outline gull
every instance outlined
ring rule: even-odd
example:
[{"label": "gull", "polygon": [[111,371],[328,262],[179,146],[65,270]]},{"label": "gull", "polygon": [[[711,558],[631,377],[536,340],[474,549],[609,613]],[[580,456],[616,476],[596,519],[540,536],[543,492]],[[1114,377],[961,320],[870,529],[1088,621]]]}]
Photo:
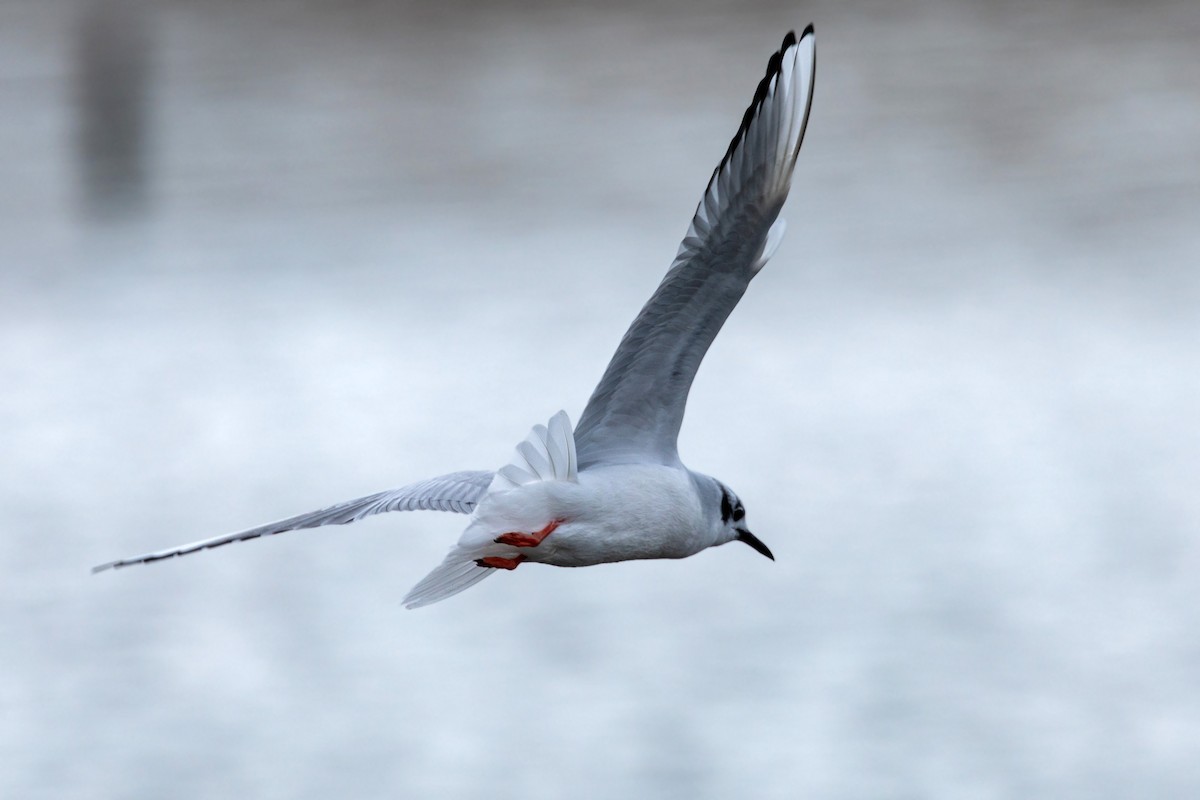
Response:
[{"label": "gull", "polygon": [[755,276],[777,249],[786,226],[779,214],[786,199],[811,108],[815,69],[815,36],[811,24],[798,37],[790,31],[775,52],[732,141],[711,176],[672,265],[623,338],[574,429],[562,410],[518,444],[513,460],[496,471],[462,471],[403,486],[236,533],[99,565],[92,572],[157,561],[292,530],[353,522],[371,515],[393,511],[434,510],[470,514],[469,524],[443,562],[413,588],[402,601],[409,609],[427,605],[462,592],[490,575],[530,563],[575,567],[638,559],[685,558],[712,547],[739,540],[773,561],[771,550],[748,529],[743,501],[723,482],[685,467],[676,444],[693,378],[709,346]]}]

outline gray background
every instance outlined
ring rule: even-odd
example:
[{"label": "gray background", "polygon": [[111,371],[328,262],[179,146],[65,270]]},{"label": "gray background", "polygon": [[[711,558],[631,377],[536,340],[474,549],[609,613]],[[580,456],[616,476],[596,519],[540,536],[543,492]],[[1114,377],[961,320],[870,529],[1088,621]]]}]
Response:
[{"label": "gray background", "polygon": [[[0,789],[2,797],[929,798],[1179,798],[1200,795],[1200,314],[1200,78],[1200,5],[1181,3],[1006,2],[493,4],[75,3],[3,0],[0,12]],[[733,546],[685,560],[566,570],[528,566],[419,613],[400,608],[403,593],[438,562],[466,520],[452,515],[391,515],[344,528],[293,534],[118,574],[88,575],[98,561],[199,539],[454,469],[499,467],[530,427],[563,407],[576,419],[618,339],[667,266],[703,187],[783,32],[816,22],[820,60],[813,116],[788,207],[789,235],[716,342],[697,379],[680,445],[686,462],[733,485],[778,563]]]}]

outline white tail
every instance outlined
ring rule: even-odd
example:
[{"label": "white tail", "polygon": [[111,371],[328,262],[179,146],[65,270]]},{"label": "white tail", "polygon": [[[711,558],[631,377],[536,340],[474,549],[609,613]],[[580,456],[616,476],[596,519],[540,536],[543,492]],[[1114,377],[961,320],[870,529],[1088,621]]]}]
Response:
[{"label": "white tail", "polygon": [[526,439],[517,445],[516,454],[511,462],[498,470],[489,488],[489,492],[510,490],[536,481],[577,481],[577,462],[574,436],[570,421],[565,411],[560,411],[550,419],[548,426],[535,425]]},{"label": "white tail", "polygon": [[481,555],[471,555],[456,544],[442,563],[417,584],[406,596],[403,602],[407,608],[412,609],[431,604],[447,598],[467,589],[495,572],[494,568],[480,566],[475,562]]},{"label": "white tail", "polygon": [[548,426],[535,425],[526,439],[519,443],[512,461],[497,471],[469,526],[460,539],[451,549],[442,563],[417,584],[402,601],[409,609],[431,604],[463,591],[496,572],[498,568],[480,566],[477,560],[489,557],[511,558],[519,554],[520,550],[509,545],[495,543],[494,538],[506,530],[487,530],[480,521],[478,510],[484,506],[490,494],[510,491],[538,481],[577,481],[577,460],[573,428],[565,411],[560,411],[549,420]]}]

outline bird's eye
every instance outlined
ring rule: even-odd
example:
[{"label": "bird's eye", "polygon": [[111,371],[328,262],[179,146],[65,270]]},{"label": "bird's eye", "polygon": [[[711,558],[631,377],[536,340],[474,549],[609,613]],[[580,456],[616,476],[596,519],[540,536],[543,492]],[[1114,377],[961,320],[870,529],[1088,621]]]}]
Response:
[{"label": "bird's eye", "polygon": [[745,514],[744,507],[739,505],[734,511],[732,516],[734,521],[740,521],[744,518]]}]

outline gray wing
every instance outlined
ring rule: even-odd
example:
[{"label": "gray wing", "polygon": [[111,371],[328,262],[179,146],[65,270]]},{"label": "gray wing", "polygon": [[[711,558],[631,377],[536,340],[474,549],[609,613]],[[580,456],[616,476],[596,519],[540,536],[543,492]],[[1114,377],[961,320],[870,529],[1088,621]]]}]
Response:
[{"label": "gray wing", "polygon": [[323,509],[291,517],[254,528],[177,547],[102,564],[93,568],[93,572],[162,560],[228,544],[299,529],[350,523],[371,515],[394,511],[431,510],[471,513],[478,501],[486,492],[494,473],[489,471],[460,471],[337,504]]},{"label": "gray wing", "polygon": [[798,40],[791,31],[771,59],[739,129],[712,177],[670,270],[625,335],[575,428],[580,470],[601,463],[678,463],[676,444],[689,391],[700,362],[725,321],[781,239],[784,222],[776,219],[785,201],[810,110],[815,66],[815,40],[811,24]]}]

